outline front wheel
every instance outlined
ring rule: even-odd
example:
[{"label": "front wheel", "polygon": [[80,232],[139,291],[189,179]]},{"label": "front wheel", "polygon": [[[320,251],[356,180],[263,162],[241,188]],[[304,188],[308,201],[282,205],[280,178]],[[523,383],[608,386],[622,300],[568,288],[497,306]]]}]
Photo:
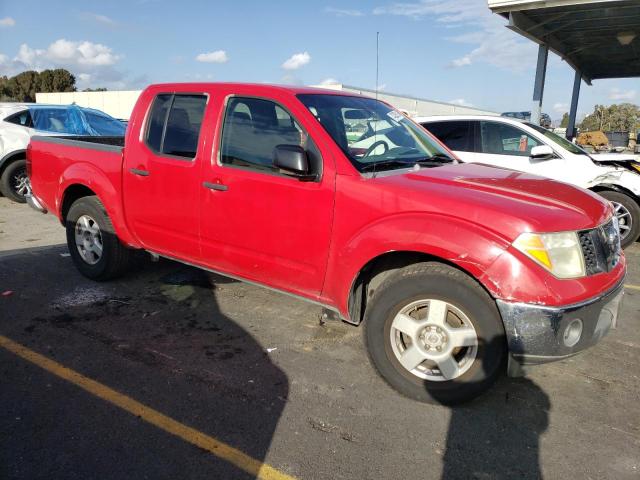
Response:
[{"label": "front wheel", "polygon": [[506,342],[502,322],[494,301],[471,277],[456,269],[440,263],[431,262],[412,265],[401,269],[390,276],[376,291],[366,311],[365,334],[371,360],[382,377],[396,390],[413,399],[430,403],[455,404],[470,400],[488,389],[503,369],[506,353]]},{"label": "front wheel", "polygon": [[66,232],[69,251],[75,265],[84,276],[93,280],[101,281],[116,278],[126,271],[131,255],[131,250],[121,243],[116,234],[112,224],[103,205],[95,195],[81,198],[73,203],[66,217]]},{"label": "front wheel", "polygon": [[26,160],[22,159],[19,160],[15,160],[6,167],[0,179],[0,189],[4,196],[18,203],[25,203],[26,201],[25,195],[29,192],[29,181],[26,168]]},{"label": "front wheel", "polygon": [[626,248],[635,242],[640,236],[640,207],[635,199],[623,193],[614,191],[604,191],[599,194],[611,202],[614,208],[614,212],[618,220],[620,231],[620,237],[621,247]]}]

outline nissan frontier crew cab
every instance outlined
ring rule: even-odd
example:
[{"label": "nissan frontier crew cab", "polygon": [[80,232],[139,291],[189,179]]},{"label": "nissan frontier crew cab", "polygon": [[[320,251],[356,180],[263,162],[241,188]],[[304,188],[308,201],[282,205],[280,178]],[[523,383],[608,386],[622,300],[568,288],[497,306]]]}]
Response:
[{"label": "nissan frontier crew cab", "polygon": [[134,109],[124,139],[33,137],[27,151],[27,167],[33,189],[27,201],[39,211],[54,213],[66,228],[69,251],[78,270],[91,280],[108,280],[123,273],[135,248],[292,294],[323,306],[324,311],[355,325],[363,323],[370,358],[382,377],[394,388],[413,399],[452,404],[470,399],[487,389],[501,372],[517,373],[521,366],[568,357],[598,342],[616,322],[626,268],[620,245],[618,224],[609,203],[587,190],[530,174],[475,164],[463,164],[437,139],[389,105],[370,98],[319,89],[231,83],[157,84],[143,91]]}]

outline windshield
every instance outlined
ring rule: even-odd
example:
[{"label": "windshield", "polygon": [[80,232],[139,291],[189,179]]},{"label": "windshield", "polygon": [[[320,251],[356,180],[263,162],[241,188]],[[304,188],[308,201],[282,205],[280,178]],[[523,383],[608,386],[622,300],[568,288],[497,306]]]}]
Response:
[{"label": "windshield", "polygon": [[39,107],[35,106],[30,108],[30,112],[33,120],[33,125],[36,130],[44,132],[88,136],[124,136],[126,126],[119,121],[101,112],[88,109],[83,109],[74,105],[69,106],[53,107]]},{"label": "windshield", "polygon": [[588,155],[588,153],[578,146],[569,141],[565,138],[555,133],[540,126],[537,126],[531,123],[525,122],[526,125],[531,128],[542,134],[550,140],[573,154]]},{"label": "windshield", "polygon": [[373,99],[350,96],[318,94],[300,94],[298,97],[325,129],[357,169],[361,172],[387,169],[412,167],[416,164],[427,166],[437,166],[455,161],[450,154],[423,129],[411,121],[401,113],[382,102]]}]

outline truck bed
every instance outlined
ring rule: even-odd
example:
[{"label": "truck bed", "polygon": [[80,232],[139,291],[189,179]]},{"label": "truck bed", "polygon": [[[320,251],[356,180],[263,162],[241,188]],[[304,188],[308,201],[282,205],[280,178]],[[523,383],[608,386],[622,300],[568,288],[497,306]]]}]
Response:
[{"label": "truck bed", "polygon": [[122,155],[124,144],[124,137],[54,136],[33,136],[27,150],[27,166],[31,182],[33,193],[48,211],[60,215],[62,206],[58,203],[62,191],[74,184],[83,184],[84,179],[90,179],[90,183],[100,183],[103,189],[111,195],[103,199],[108,210],[120,208],[121,198],[116,192],[120,192],[122,169]]}]

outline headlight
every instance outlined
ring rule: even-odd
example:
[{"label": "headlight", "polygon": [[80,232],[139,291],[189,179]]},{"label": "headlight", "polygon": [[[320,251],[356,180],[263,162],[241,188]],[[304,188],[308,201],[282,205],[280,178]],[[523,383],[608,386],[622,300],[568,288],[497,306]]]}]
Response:
[{"label": "headlight", "polygon": [[576,232],[543,233],[542,234],[530,233],[523,233],[514,241],[513,246],[549,271],[558,278],[564,279],[581,277],[586,275],[584,258],[578,237]]},{"label": "headlight", "polygon": [[640,163],[638,163],[632,162],[631,164],[633,168],[635,168],[639,173],[640,171]]}]

